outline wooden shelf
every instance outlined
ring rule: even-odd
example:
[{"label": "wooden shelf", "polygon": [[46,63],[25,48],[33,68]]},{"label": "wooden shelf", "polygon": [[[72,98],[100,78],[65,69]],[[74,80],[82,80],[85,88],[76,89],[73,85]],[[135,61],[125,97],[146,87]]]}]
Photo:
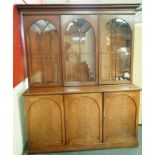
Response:
[{"label": "wooden shelf", "polygon": [[88,86],[72,87],[56,87],[40,88],[28,88],[24,94],[24,96],[39,95],[60,94],[71,94],[88,93],[108,92],[112,92],[129,91],[137,91],[141,90],[140,88],[132,84],[121,84],[119,85],[108,85],[92,86]]}]

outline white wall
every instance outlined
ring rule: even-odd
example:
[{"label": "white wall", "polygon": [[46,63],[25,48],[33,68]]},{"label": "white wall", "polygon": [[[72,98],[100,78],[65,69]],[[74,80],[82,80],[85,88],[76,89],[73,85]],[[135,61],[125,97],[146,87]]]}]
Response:
[{"label": "white wall", "polygon": [[24,148],[27,140],[26,132],[25,121],[24,112],[23,103],[23,99],[22,95],[25,90],[27,87],[27,80],[24,81],[19,84],[14,88],[13,97],[14,102],[13,105],[13,135],[14,135],[13,140],[13,155],[22,155],[23,151]]}]

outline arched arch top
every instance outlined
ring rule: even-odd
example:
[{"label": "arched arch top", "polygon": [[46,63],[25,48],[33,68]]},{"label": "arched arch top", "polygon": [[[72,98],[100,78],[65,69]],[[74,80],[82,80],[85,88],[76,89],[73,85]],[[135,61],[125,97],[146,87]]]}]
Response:
[{"label": "arched arch top", "polygon": [[78,102],[80,100],[90,101],[88,102],[91,106],[91,104],[95,104],[96,105],[95,108],[96,106],[100,113],[100,107],[98,103],[95,99],[88,96],[78,96],[80,97],[75,97],[75,98],[71,100],[71,104],[72,102],[74,105],[74,102]]},{"label": "arched arch top", "polygon": [[90,30],[88,29],[93,29],[94,32],[93,26],[86,20],[82,18],[79,18],[75,19],[69,22],[69,23],[66,27],[66,34],[75,33],[79,33],[79,30],[81,34],[83,34],[87,32],[88,31]]},{"label": "arched arch top", "polygon": [[[137,109],[136,101],[134,100],[135,99],[130,96],[131,95],[123,94],[118,94],[120,95],[111,94],[112,97],[111,102],[112,103],[113,102],[114,103],[118,103],[114,101],[117,101],[115,100],[123,99],[121,104],[124,103],[122,104],[126,103],[131,104],[133,105],[130,105],[135,107],[135,109]],[[137,111],[138,110],[136,110],[136,111]]]},{"label": "arched arch top", "polygon": [[41,19],[34,21],[28,28],[28,32],[32,30],[33,28],[37,26],[40,30],[42,32],[44,32],[45,30],[49,30],[53,31],[51,30],[55,31],[56,29],[56,27],[52,22],[45,19]]},{"label": "arched arch top", "polygon": [[52,99],[47,97],[48,98],[42,98],[37,100],[33,102],[29,108],[28,112],[29,114],[33,106],[36,106],[34,105],[38,106],[38,104],[43,105],[43,104],[54,105],[60,110],[58,111],[61,111],[61,107],[60,106],[56,101]]},{"label": "arched arch top", "polygon": [[131,53],[132,36],[132,31],[130,26],[127,21],[121,18],[114,18],[110,20],[106,23],[106,30],[107,28],[106,35],[107,41],[107,45],[113,45],[113,47],[116,46],[116,50],[114,47],[112,50],[112,52],[123,53]]},{"label": "arched arch top", "polygon": [[113,28],[116,33],[120,27],[122,30],[123,28],[124,32],[129,33],[131,33],[131,29],[130,26],[127,21],[121,18],[113,18],[115,19],[111,19],[111,20],[107,22],[106,26],[109,28]]}]

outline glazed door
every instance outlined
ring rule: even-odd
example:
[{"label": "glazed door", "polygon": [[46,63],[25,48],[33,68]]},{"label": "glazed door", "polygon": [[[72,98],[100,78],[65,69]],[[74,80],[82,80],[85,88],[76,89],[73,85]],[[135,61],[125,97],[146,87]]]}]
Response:
[{"label": "glazed door", "polygon": [[65,115],[66,123],[65,121],[66,127],[66,141],[68,145],[77,144],[90,144],[101,143],[102,141],[102,94],[98,93],[93,93],[91,94],[81,94],[65,95],[64,99],[65,103]]},{"label": "glazed door", "polygon": [[138,122],[138,117],[139,97],[139,92],[118,92],[114,93],[104,93],[104,125],[103,136],[104,134],[103,141],[106,142],[110,143],[113,142],[124,142],[132,140],[137,140]]},{"label": "glazed door", "polygon": [[62,25],[61,29],[62,39],[63,69],[64,85],[95,85],[98,81],[98,58],[97,54],[98,48],[97,40],[98,36],[98,16],[94,15],[62,15],[61,18],[61,25]]},{"label": "glazed door", "polygon": [[64,121],[63,102],[63,97],[60,95],[55,95],[51,96],[49,95],[45,95],[43,96],[25,96],[25,108],[27,125],[28,133],[28,139],[29,149],[37,149],[45,147],[50,147],[59,145],[63,145],[65,140],[64,139]]},{"label": "glazed door", "polygon": [[102,84],[126,83],[129,83],[132,79],[132,63],[131,61],[133,53],[133,35],[134,29],[133,25],[134,21],[134,15],[100,15],[99,18],[99,83]]},{"label": "glazed door", "polygon": [[24,30],[25,36],[26,50],[26,54],[28,67],[29,85],[35,87],[33,86],[37,86],[57,85],[62,85],[62,77],[61,72],[62,74],[61,65],[61,55],[60,50],[61,52],[60,39],[60,20],[59,16],[43,15],[33,15],[29,16],[24,16]]}]

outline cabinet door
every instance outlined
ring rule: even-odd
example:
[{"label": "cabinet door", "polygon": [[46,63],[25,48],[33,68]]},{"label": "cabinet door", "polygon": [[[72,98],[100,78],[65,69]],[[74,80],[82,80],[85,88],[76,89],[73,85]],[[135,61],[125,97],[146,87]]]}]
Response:
[{"label": "cabinet door", "polygon": [[104,96],[104,128],[103,132],[104,138],[104,142],[118,142],[116,141],[122,142],[120,141],[124,142],[130,140],[136,140],[137,138],[138,117],[139,101],[139,92],[119,92],[115,93],[105,93]]},{"label": "cabinet door", "polygon": [[81,94],[69,95],[65,95],[65,105],[66,133],[66,140],[67,144],[87,144],[100,143],[102,140],[102,94],[92,93],[94,94]]},{"label": "cabinet door", "polygon": [[31,15],[33,16],[24,16],[24,25],[25,39],[26,45],[27,59],[29,82],[30,85],[33,86],[52,85],[61,85],[62,83],[61,67],[60,40],[60,21],[59,16],[44,15],[40,16],[36,15]]},{"label": "cabinet door", "polygon": [[27,125],[28,133],[28,139],[29,149],[36,148],[52,146],[57,145],[62,145],[64,142],[64,122],[63,103],[63,97],[60,95],[55,95],[51,96],[47,95],[48,96],[25,96],[25,108]]},{"label": "cabinet door", "polygon": [[62,15],[61,18],[61,23],[62,27],[61,31],[62,35],[62,43],[63,59],[63,63],[64,69],[63,67],[64,75],[64,84],[67,85],[94,85],[96,84],[98,80],[97,76],[98,76],[97,51],[98,51],[97,47],[98,29],[98,19],[97,15]]},{"label": "cabinet door", "polygon": [[133,45],[133,33],[134,29],[133,27],[134,19],[134,15],[100,15],[99,18],[99,70],[99,80],[100,84],[105,84],[110,83],[108,84],[117,83],[128,83],[131,81],[132,73],[131,68],[132,70],[132,64],[131,60],[133,53],[133,49],[132,51]]}]

